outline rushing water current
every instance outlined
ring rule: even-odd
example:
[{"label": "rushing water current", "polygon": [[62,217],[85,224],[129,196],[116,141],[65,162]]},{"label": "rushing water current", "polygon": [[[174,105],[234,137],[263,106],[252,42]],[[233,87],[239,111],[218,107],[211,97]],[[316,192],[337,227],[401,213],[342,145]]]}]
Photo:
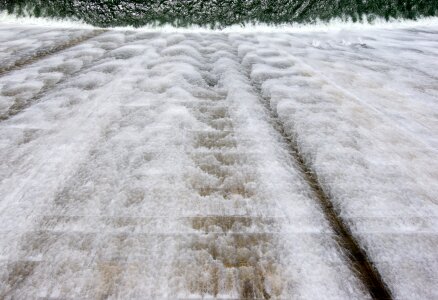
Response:
[{"label": "rushing water current", "polygon": [[[438,203],[438,117],[438,25],[362,29],[313,32],[236,32],[142,29],[129,28],[104,30],[95,28],[24,25],[18,22],[0,24],[0,299],[319,299],[392,299],[376,292],[375,277],[394,299],[438,299]],[[371,261],[373,269],[356,267]],[[365,254],[357,255],[359,247]]]},{"label": "rushing water current", "polygon": [[419,17],[436,16],[438,12],[438,0],[277,0],[187,0],[183,1],[167,0],[151,0],[147,1],[137,0],[0,0],[0,9],[12,13],[23,16],[23,15],[64,18],[69,17],[80,19],[90,24],[100,26],[142,26],[148,24],[170,24],[179,26],[200,25],[211,27],[219,27],[236,24],[259,22],[274,24],[297,22],[302,23],[312,22],[316,20],[330,20],[334,18],[350,19],[354,21],[360,21],[364,19],[368,21],[378,18],[391,19],[397,18],[415,19]]},{"label": "rushing water current", "polygon": [[16,0],[0,0],[0,299],[297,299],[367,299],[438,300],[438,197],[438,0]]}]

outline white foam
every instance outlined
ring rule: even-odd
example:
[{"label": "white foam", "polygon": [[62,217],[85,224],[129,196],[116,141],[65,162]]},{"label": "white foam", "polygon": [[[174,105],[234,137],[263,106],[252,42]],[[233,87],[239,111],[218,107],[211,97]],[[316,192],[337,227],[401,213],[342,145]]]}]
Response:
[{"label": "white foam", "polygon": [[0,24],[4,25],[13,26],[30,26],[35,27],[64,28],[69,28],[90,29],[94,27],[81,21],[67,18],[63,19],[59,18],[39,18],[31,16],[17,16],[13,14],[9,14],[5,12],[0,12]]},{"label": "white foam", "polygon": [[[415,20],[399,19],[394,18],[387,20],[383,18],[377,17],[370,21],[364,16],[362,21],[355,22],[350,19],[335,18],[329,21],[316,20],[309,23],[300,23],[296,22],[280,24],[267,24],[259,22],[246,23],[242,25],[233,25],[212,29],[205,26],[193,25],[183,27],[179,27],[168,24],[152,24],[139,27],[129,26],[120,27],[116,26],[107,28],[110,29],[120,31],[132,30],[141,32],[184,33],[212,33],[216,32],[229,33],[268,33],[281,32],[285,33],[314,32],[330,32],[344,30],[352,30],[356,31],[374,29],[399,29],[415,27],[434,26],[438,26],[438,17],[422,17]],[[98,28],[75,19],[39,18],[28,16],[18,16],[4,12],[0,14],[0,24],[22,26],[54,27],[63,28],[78,28],[85,29]]]},{"label": "white foam", "polygon": [[[435,86],[428,86],[436,75],[433,59],[436,37],[432,24],[428,30],[381,29],[323,32],[273,32],[246,34],[237,33],[217,35],[217,31],[206,31],[202,34],[162,33],[163,28],[149,29],[158,33],[151,35],[112,30],[82,44],[6,74],[0,79],[2,91],[1,107],[29,105],[0,124],[0,258],[0,291],[8,291],[17,298],[42,297],[73,297],[174,298],[214,296],[214,283],[218,283],[218,296],[237,298],[246,284],[241,278],[254,278],[254,266],[264,273],[263,288],[286,299],[314,299],[323,296],[330,299],[368,298],[334,242],[329,225],[272,125],[258,95],[257,86],[277,111],[288,133],[295,136],[303,154],[332,198],[341,215],[359,239],[397,298],[404,299],[436,298],[437,258],[435,246],[437,239],[437,166],[431,151],[417,143],[417,139],[433,148],[436,131]],[[253,223],[238,222],[228,231],[213,216],[220,216],[226,221],[243,217]],[[232,234],[256,235],[239,247]],[[211,221],[201,229],[194,225],[197,217]],[[42,31],[47,38],[54,35],[49,25]],[[396,54],[407,59],[401,62],[393,58]],[[37,102],[25,103],[38,94]],[[23,272],[30,273],[21,282]]]},{"label": "white foam", "polygon": [[[435,284],[437,276],[438,255],[431,245],[436,243],[438,234],[434,225],[437,221],[438,207],[435,200],[438,194],[436,152],[438,132],[436,114],[438,93],[434,87],[437,76],[434,49],[437,43],[437,32],[430,28],[423,31],[416,28],[412,30],[392,29],[314,33],[255,35],[242,38],[238,33],[232,37],[254,84],[260,87],[270,106],[276,111],[288,134],[296,138],[301,153],[316,173],[320,182],[331,197],[340,214],[353,230],[388,284],[396,299],[434,299],[437,292],[427,287]],[[278,64],[279,57],[289,64]]]}]

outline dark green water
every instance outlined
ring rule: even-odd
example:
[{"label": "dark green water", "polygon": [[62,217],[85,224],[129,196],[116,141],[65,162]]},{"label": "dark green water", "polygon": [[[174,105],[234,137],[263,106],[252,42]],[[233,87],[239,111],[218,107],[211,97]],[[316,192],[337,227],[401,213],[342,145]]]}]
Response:
[{"label": "dark green water", "polygon": [[376,17],[388,19],[394,18],[415,19],[421,17],[438,15],[438,0],[0,0],[0,10],[19,15],[30,15],[40,17],[72,18],[79,19],[96,26],[142,26],[148,24],[172,24],[177,26],[200,25],[210,27],[221,27],[234,24],[255,23],[263,23],[274,24],[298,22],[303,23],[319,20],[327,21],[333,18],[351,19],[355,21],[361,21],[365,15],[369,22]]}]

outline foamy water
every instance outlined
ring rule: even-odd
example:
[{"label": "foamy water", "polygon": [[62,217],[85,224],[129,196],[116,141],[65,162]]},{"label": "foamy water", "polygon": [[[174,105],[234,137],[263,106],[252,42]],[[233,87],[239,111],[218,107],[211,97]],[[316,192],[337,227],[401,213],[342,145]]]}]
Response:
[{"label": "foamy water", "polygon": [[[373,18],[373,21],[368,21],[365,16],[363,21],[357,22],[335,18],[329,21],[323,21],[319,20],[309,23],[304,23],[270,24],[266,24],[262,22],[250,23],[245,23],[242,25],[232,25],[221,28],[212,29],[205,26],[194,25],[182,27],[179,27],[168,24],[152,24],[139,27],[129,26],[120,27],[116,26],[107,29],[118,30],[153,31],[175,33],[175,32],[188,33],[194,32],[201,33],[211,33],[215,32],[230,33],[244,33],[265,32],[263,33],[278,32],[296,33],[305,32],[320,32],[347,30],[388,29],[401,29],[413,27],[434,26],[438,26],[438,17],[424,17],[416,20],[396,19],[386,20],[382,18]],[[58,19],[56,18],[40,18],[29,16],[26,17],[0,12],[0,23],[12,26],[32,26],[62,28],[76,28],[87,29],[98,28],[82,21],[71,18]]]},{"label": "foamy water", "polygon": [[396,299],[436,299],[435,287],[438,282],[437,231],[438,166],[435,159],[438,145],[437,102],[437,19],[367,25],[343,23],[297,27],[232,27],[218,32],[199,28],[177,29],[169,27],[115,28],[48,56],[50,49],[98,29],[72,22],[59,23],[29,18],[15,19],[3,14],[0,29],[1,68],[7,70],[0,76],[0,221],[0,296],[6,298],[50,297],[67,298],[146,298],[333,299],[367,299],[371,296],[351,268],[323,212],[285,142],[279,134],[265,105],[275,112],[290,137],[294,137],[305,160],[311,166],[338,213],[368,255]]}]

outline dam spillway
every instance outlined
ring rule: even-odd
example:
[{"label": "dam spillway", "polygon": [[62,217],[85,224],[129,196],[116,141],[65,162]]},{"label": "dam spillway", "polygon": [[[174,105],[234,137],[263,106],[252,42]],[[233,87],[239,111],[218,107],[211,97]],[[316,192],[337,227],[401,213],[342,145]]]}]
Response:
[{"label": "dam spillway", "polygon": [[389,29],[345,30],[330,32],[205,32],[120,29],[70,28],[0,24],[0,298],[145,299],[433,299],[437,297],[438,271],[437,233],[438,153],[438,26],[417,26]]}]

